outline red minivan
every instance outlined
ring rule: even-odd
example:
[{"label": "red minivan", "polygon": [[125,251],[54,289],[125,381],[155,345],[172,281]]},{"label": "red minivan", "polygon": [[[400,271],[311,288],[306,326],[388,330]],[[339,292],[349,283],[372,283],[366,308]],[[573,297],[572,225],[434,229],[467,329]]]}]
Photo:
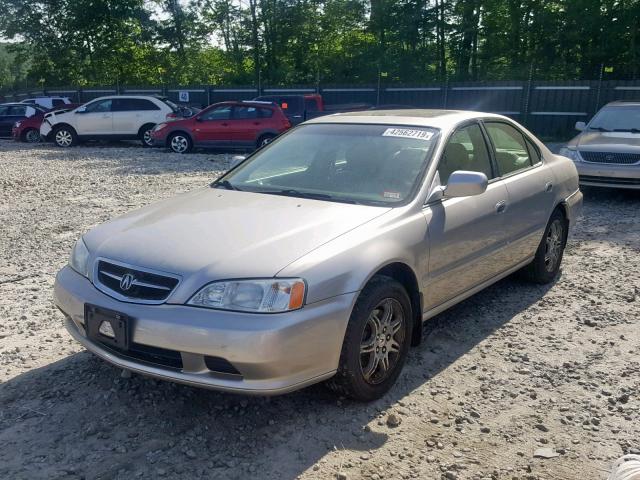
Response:
[{"label": "red minivan", "polygon": [[255,149],[269,142],[275,137],[291,127],[290,121],[278,106],[269,102],[247,101],[229,101],[211,105],[197,114],[190,118],[174,120],[158,124],[151,133],[154,147],[166,147],[177,153],[185,153],[195,148],[230,148]]}]

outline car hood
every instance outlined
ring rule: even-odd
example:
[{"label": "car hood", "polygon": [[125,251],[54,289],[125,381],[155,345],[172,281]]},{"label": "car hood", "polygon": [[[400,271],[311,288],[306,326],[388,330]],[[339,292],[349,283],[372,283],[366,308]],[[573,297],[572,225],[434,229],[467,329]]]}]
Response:
[{"label": "car hood", "polygon": [[83,237],[93,258],[102,257],[141,267],[177,274],[183,277],[183,285],[193,277],[195,283],[220,279],[251,277],[272,277],[290,263],[323,244],[385,213],[390,209],[274,195],[206,188],[175,197],[132,212],[94,228]]},{"label": "car hood", "polygon": [[611,152],[640,153],[640,134],[628,132],[609,132],[587,131],[577,136],[568,146],[576,146],[579,150],[586,151]]}]

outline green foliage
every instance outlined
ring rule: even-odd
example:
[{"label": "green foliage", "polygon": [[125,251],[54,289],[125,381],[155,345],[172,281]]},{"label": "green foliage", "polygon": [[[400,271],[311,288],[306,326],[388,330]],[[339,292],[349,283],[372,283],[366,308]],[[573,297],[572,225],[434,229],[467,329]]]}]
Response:
[{"label": "green foliage", "polygon": [[441,80],[526,79],[531,73],[538,79],[598,78],[603,65],[614,66],[616,78],[636,78],[640,72],[640,0],[239,0],[117,0],[0,0],[0,37],[12,40],[0,45],[0,88],[46,85],[185,84],[249,84],[260,81],[264,84],[329,83],[376,83],[379,72],[388,72],[385,82],[421,83]]}]

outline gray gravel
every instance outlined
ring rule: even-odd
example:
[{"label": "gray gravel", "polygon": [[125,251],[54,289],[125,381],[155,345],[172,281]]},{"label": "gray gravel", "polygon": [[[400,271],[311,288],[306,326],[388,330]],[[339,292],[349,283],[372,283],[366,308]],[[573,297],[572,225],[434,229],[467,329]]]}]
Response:
[{"label": "gray gravel", "polygon": [[221,394],[135,376],[128,377],[84,351],[62,329],[62,315],[52,306],[51,293],[55,272],[64,265],[74,240],[93,225],[150,202],[207,184],[228,166],[229,155],[211,154],[177,155],[120,144],[60,150],[49,146],[28,146],[0,140],[0,478],[15,479],[84,478],[88,479],[137,478],[294,479],[398,479],[604,479],[614,459],[625,453],[639,453],[640,397],[640,194],[587,189],[584,216],[569,243],[561,278],[551,286],[534,286],[509,277],[432,320],[425,328],[425,343],[411,352],[409,362],[396,387],[382,400],[366,405],[336,398],[319,386],[285,396],[268,399]]}]

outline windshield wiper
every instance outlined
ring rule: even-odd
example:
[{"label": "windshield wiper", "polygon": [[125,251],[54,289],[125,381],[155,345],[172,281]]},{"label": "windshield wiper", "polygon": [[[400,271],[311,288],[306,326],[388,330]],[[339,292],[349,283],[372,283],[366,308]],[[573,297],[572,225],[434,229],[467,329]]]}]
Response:
[{"label": "windshield wiper", "polygon": [[612,131],[603,127],[595,127],[591,126],[590,128],[589,126],[589,130],[594,130],[602,132],[608,132]]},{"label": "windshield wiper", "polygon": [[231,190],[241,191],[241,189],[236,186],[232,184],[227,180],[223,180],[219,181],[215,181],[212,185],[214,188],[222,187],[226,189]]},{"label": "windshield wiper", "polygon": [[312,199],[334,201],[338,202],[354,204],[359,203],[354,200],[341,198],[342,197],[335,197],[331,195],[322,193],[310,192],[304,192],[293,189],[283,189],[281,190],[271,190],[261,191],[260,193],[288,196]]},{"label": "windshield wiper", "polygon": [[636,128],[630,128],[628,129],[615,129],[612,131],[619,132],[627,132],[636,133],[640,133],[640,129]]}]

